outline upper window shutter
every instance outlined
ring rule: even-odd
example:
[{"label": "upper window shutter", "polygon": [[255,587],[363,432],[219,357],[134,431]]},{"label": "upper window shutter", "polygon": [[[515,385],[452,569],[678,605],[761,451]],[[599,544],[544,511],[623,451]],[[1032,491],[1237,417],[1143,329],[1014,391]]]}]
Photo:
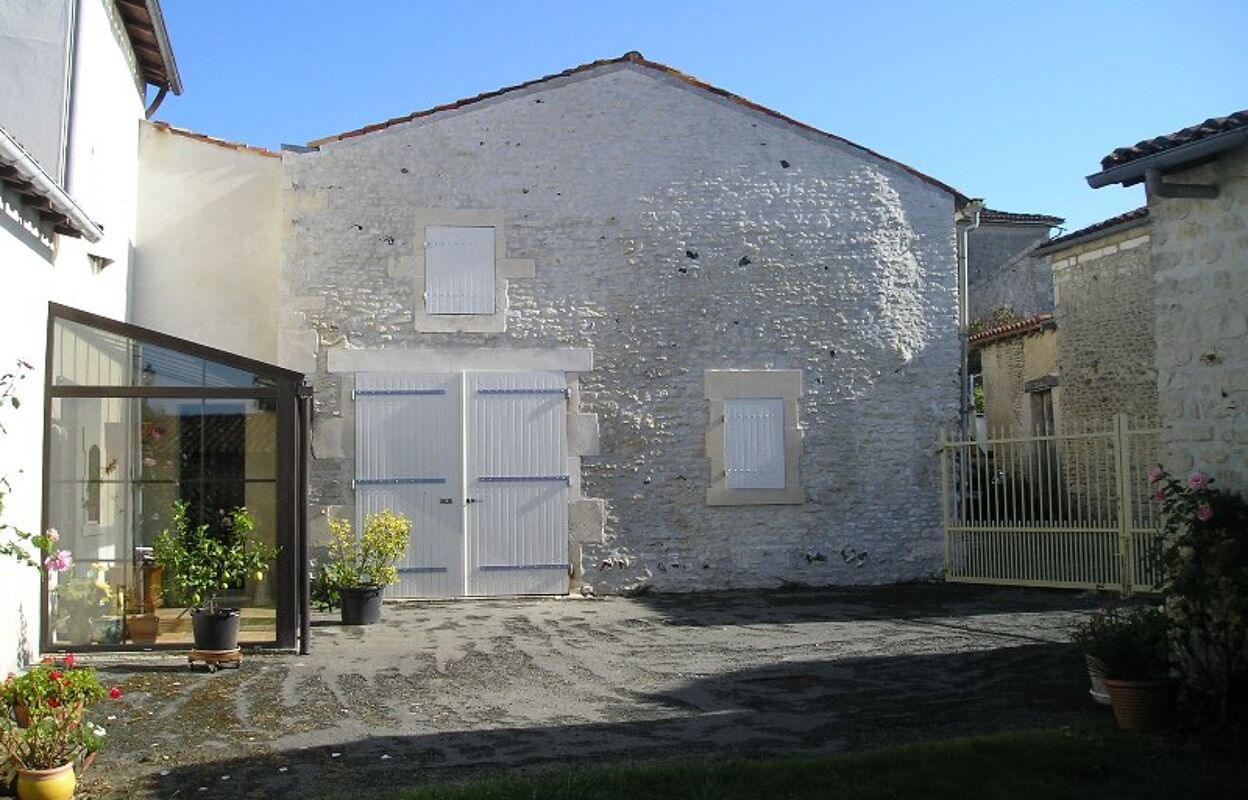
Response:
[{"label": "upper window shutter", "polygon": [[784,400],[776,398],[754,399],[728,399],[724,401],[724,443],[726,486],[730,489],[785,489],[784,416]]},{"label": "upper window shutter", "polygon": [[425,294],[426,312],[430,314],[495,314],[495,232],[493,227],[426,226],[425,231]]}]

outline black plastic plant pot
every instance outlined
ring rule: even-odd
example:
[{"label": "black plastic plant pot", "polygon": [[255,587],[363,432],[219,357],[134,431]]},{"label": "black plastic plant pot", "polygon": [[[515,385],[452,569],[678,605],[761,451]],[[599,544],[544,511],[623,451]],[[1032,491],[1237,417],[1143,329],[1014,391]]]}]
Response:
[{"label": "black plastic plant pot", "polygon": [[371,625],[380,621],[382,606],[382,587],[376,586],[361,586],[341,589],[341,620],[343,625]]},{"label": "black plastic plant pot", "polygon": [[195,650],[200,651],[232,651],[237,649],[240,624],[240,610],[236,608],[221,608],[214,611],[204,608],[196,608],[191,611]]}]

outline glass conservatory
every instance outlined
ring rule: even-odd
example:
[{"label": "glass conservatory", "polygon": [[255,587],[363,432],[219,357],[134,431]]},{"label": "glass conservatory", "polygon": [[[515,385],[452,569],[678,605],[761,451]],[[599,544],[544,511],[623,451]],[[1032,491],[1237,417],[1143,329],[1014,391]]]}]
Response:
[{"label": "glass conservatory", "polygon": [[190,597],[182,597],[153,550],[157,537],[172,526],[174,504],[184,505],[186,525],[205,526],[212,536],[227,536],[237,508],[244,508],[255,524],[253,536],[278,552],[270,567],[220,591],[219,603],[241,609],[240,643],[289,648],[298,642],[307,597],[303,572],[306,517],[302,501],[308,402],[299,373],[54,304],[49,313],[44,474],[44,527],[58,531],[60,548],[72,553],[72,568],[46,576],[43,596],[44,650],[173,646],[186,647],[191,639]]}]

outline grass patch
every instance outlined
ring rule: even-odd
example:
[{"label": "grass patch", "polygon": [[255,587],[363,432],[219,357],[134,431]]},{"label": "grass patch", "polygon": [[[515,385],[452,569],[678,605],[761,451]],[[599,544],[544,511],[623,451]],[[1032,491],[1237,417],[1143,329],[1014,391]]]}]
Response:
[{"label": "grass patch", "polygon": [[1248,768],[1233,758],[1214,757],[1179,739],[1141,737],[1109,729],[1083,728],[1003,733],[817,758],[635,763],[604,768],[562,769],[527,777],[496,777],[464,785],[435,785],[366,796],[379,800],[616,800],[679,798],[683,800],[753,800],[757,798],[825,798],[843,800],[1007,798],[1011,800],[1115,800],[1194,800],[1248,796]]}]

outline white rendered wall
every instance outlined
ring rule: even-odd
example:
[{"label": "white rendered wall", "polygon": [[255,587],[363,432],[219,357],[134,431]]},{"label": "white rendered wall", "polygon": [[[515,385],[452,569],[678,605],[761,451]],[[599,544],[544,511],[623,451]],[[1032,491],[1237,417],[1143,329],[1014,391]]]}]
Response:
[{"label": "white rendered wall", "polygon": [[139,138],[139,198],[131,320],[136,324],[268,362],[277,359],[278,271],[280,243],[281,163],[278,157],[206,142],[143,122]]},{"label": "white rendered wall", "polygon": [[65,105],[73,10],[76,0],[5,0],[0,6],[0,98],[0,123],[40,164],[49,175],[59,180],[64,152]]},{"label": "white rendered wall", "polygon": [[[322,365],[316,377],[317,431],[339,428],[352,414],[348,375],[324,372],[334,353],[367,348],[398,352],[415,348],[593,348],[594,370],[580,375],[579,408],[599,417],[601,455],[586,455],[578,491],[607,501],[606,542],[584,545],[581,580],[599,591],[685,591],[735,587],[877,583],[931,575],[940,567],[941,540],[935,448],[939,429],[956,421],[958,363],[953,196],[891,164],[634,65],[563,80],[360,137],[326,144],[317,153],[284,153],[283,352],[306,348],[304,363]],[[782,507],[708,507],[704,369],[802,369],[800,423],[806,434],[800,471],[806,502]],[[408,266],[421,244],[415,235],[414,208],[499,208],[505,218],[508,257],[535,259],[535,277],[510,281],[504,333],[417,333],[412,315],[417,301]],[[350,447],[318,449],[311,476],[312,512],[352,503]]]},{"label": "white rendered wall", "polygon": [[[119,39],[113,3],[85,0],[81,5],[76,83],[71,130],[69,171],[66,188],[91,219],[105,230],[103,241],[93,244],[65,236],[31,234],[27,227],[34,216],[10,194],[4,194],[4,212],[0,217],[0,268],[3,272],[4,291],[0,293],[0,370],[7,371],[19,357],[36,367],[23,384],[20,409],[5,412],[1,419],[7,430],[0,448],[0,474],[8,475],[13,486],[4,510],[4,521],[34,532],[41,524],[41,496],[44,368],[48,301],[53,301],[119,319],[126,315],[131,248],[133,244],[138,124],[144,109],[124,34]],[[37,575],[5,560],[0,563],[0,585],[7,587],[0,601],[0,673],[28,660],[39,644]],[[109,257],[113,263],[98,270],[88,255]],[[8,111],[0,107],[0,120]]]}]

